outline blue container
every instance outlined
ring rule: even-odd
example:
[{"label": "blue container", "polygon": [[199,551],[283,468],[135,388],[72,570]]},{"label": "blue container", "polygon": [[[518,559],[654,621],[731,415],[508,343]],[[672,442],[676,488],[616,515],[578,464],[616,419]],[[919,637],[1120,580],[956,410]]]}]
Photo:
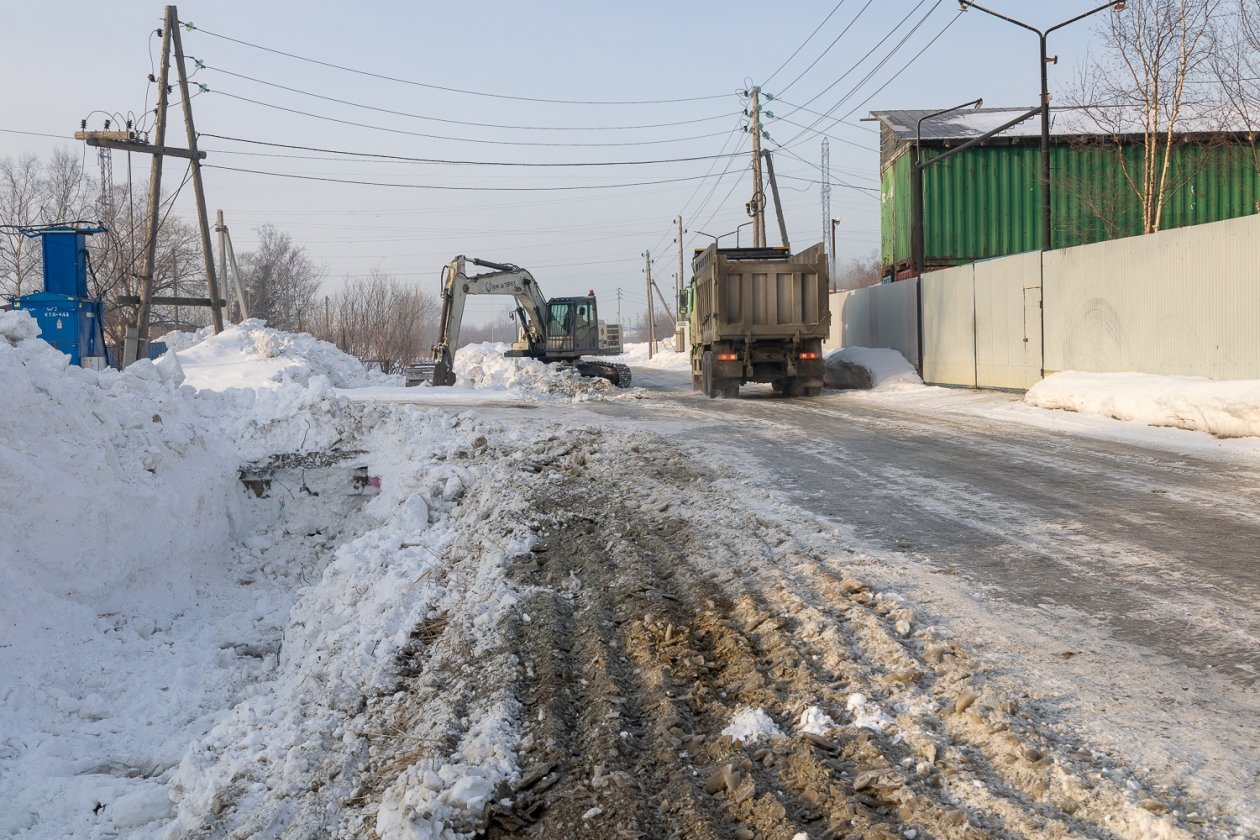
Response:
[{"label": "blue container", "polygon": [[[44,292],[83,298],[88,297],[87,278],[87,257],[86,236],[82,229],[53,227],[37,231],[42,243],[44,267]],[[93,232],[98,229],[88,229]]]},{"label": "blue container", "polygon": [[40,326],[40,337],[57,349],[70,356],[71,364],[99,368],[109,365],[103,333],[103,302],[61,294],[41,292],[14,299],[14,309],[26,311],[34,317]]}]

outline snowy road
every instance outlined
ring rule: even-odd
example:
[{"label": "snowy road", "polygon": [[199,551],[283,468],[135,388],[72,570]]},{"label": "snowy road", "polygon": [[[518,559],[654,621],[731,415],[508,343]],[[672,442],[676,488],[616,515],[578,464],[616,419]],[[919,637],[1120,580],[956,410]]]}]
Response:
[{"label": "snowy road", "polygon": [[[1072,730],[1144,766],[1167,767],[1167,784],[1255,803],[1260,797],[1260,762],[1235,745],[1260,743],[1260,624],[1254,606],[1260,598],[1260,460],[1250,442],[1214,440],[1203,435],[1029,409],[1010,396],[934,389],[887,395],[830,393],[815,401],[788,401],[751,387],[739,400],[708,400],[691,394],[686,374],[636,370],[636,384],[649,390],[653,400],[594,404],[591,410],[631,422],[650,419],[654,432],[694,442],[763,481],[770,477],[791,501],[851,534],[868,553],[863,578],[903,591],[961,633],[973,633],[982,654],[1045,698],[1047,717],[1075,718]],[[662,413],[656,400],[669,400],[671,409]]]},{"label": "snowy road", "polygon": [[[654,390],[679,391],[676,416],[704,423],[685,434],[743,454],[758,470],[774,473],[793,500],[815,513],[852,528],[865,541],[940,569],[951,567],[1004,601],[1052,610],[1056,604],[1086,613],[1117,637],[1194,667],[1215,670],[1241,685],[1254,686],[1260,673],[1260,627],[1253,610],[1260,597],[1260,462],[1241,464],[1174,450],[1082,437],[994,419],[965,409],[1011,402],[1008,396],[959,392],[944,398],[953,410],[924,415],[919,403],[836,394],[814,401],[789,401],[755,389],[739,400],[704,400],[691,395],[684,375],[650,372],[639,379]],[[602,404],[603,409],[634,416],[633,402]],[[1167,439],[1192,437],[1174,432]]]}]

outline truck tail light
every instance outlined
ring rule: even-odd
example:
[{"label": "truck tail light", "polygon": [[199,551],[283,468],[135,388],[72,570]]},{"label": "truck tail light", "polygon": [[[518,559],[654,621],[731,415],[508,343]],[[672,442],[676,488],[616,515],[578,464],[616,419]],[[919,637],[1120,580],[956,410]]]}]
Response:
[{"label": "truck tail light", "polygon": [[719,361],[738,361],[738,354],[732,353],[718,353],[715,358]]},{"label": "truck tail light", "polygon": [[819,359],[821,355],[817,352],[802,352],[799,358],[803,360],[814,359]]}]

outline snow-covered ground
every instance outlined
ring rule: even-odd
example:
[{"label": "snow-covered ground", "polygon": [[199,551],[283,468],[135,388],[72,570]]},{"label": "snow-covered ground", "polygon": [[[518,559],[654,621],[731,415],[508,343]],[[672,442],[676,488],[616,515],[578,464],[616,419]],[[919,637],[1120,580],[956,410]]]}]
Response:
[{"label": "snow-covered ground", "polygon": [[[1096,415],[1144,426],[1165,427],[1204,432],[1220,438],[1260,437],[1260,380],[1213,380],[1202,377],[1161,376],[1139,373],[1095,373],[1068,371],[1053,374],[1035,384],[1023,397],[1027,406]],[[923,385],[912,364],[896,350],[854,347],[837,349],[826,354],[828,387],[904,391],[910,398],[932,399],[924,394],[939,389],[907,387]],[[950,398],[941,393],[940,398],[949,402]]]},{"label": "snow-covered ground", "polygon": [[1218,437],[1260,437],[1260,380],[1213,380],[1201,377],[1160,376],[1138,373],[1087,373],[1070,371],[1054,374],[1035,384],[1026,394],[1025,401],[1038,407],[1096,414],[1152,426],[1163,426],[1206,432]]},{"label": "snow-covered ground", "polygon": [[[492,824],[506,836],[540,821],[541,836],[663,835],[682,825],[713,834],[812,836],[824,826],[955,838],[999,828],[1025,836],[1188,837],[1200,832],[1180,801],[1148,788],[1137,771],[1056,741],[1032,713],[985,681],[964,646],[917,618],[915,605],[893,591],[876,592],[847,573],[850,549],[779,499],[641,432],[611,432],[570,405],[616,395],[605,383],[503,355],[493,344],[461,349],[456,389],[398,388],[325,343],[249,322],[216,335],[171,337],[172,353],[121,372],[84,372],[39,340],[25,313],[0,313],[0,534],[0,837],[468,837]],[[543,407],[531,421],[492,416],[503,401]],[[664,351],[653,366],[686,374],[686,355]],[[922,399],[940,389],[886,389],[883,399]],[[624,359],[643,367],[647,348],[632,346]]]},{"label": "snow-covered ground", "polygon": [[888,390],[906,386],[923,385],[922,381],[912,365],[896,350],[881,348],[847,347],[828,352],[825,357],[826,368],[825,381],[827,387]]}]

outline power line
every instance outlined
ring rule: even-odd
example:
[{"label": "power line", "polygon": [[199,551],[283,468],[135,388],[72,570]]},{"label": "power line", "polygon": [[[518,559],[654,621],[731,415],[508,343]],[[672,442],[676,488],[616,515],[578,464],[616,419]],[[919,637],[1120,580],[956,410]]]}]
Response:
[{"label": "power line", "polygon": [[[919,0],[919,2],[876,43],[860,58],[855,62],[842,74],[833,81],[828,86],[805,102],[806,107],[820,98],[855,71],[868,58],[887,42],[928,0]],[[938,5],[941,0],[937,0]]]},{"label": "power line", "polygon": [[0,132],[11,134],[33,136],[67,140],[73,140],[73,137],[68,135],[61,135],[49,133],[28,131],[11,129],[0,129]]},{"label": "power line", "polygon": [[[827,136],[834,140],[866,151],[875,152],[879,151],[877,148],[865,145],[843,138],[828,134]],[[786,118],[776,117],[774,119],[778,122],[782,122],[807,131],[812,131],[816,134],[825,134],[825,132],[815,130],[811,127]],[[825,117],[827,115],[819,115]]]},{"label": "power line", "polygon": [[857,22],[872,4],[875,0],[869,0],[859,11],[849,23],[824,50],[817,58],[790,82],[781,89],[785,91],[793,86],[817,64],[839,41]]},{"label": "power line", "polygon": [[649,100],[584,100],[515,96],[462,89],[391,76],[337,64],[265,46],[200,28],[190,22],[180,21],[186,29],[255,49],[297,60],[372,78],[440,91],[497,99],[550,104],[583,105],[650,105],[683,103],[714,100],[726,98],[729,94]]},{"label": "power line", "polygon": [[723,135],[724,131],[686,137],[651,140],[614,142],[610,143],[548,142],[479,139],[430,134],[363,123],[299,110],[214,89],[209,92],[225,97],[284,112],[344,125],[402,135],[460,142],[496,145],[545,147],[619,147],[656,145],[702,139]]},{"label": "power line", "polygon": [[326,101],[381,113],[447,124],[498,129],[543,131],[602,131],[651,129],[687,125],[724,119],[734,115],[730,113],[678,121],[632,125],[606,126],[541,126],[500,124],[458,120],[379,107],[326,95],[281,84],[238,73],[210,65],[203,65],[206,69],[266,86]]},{"label": "power line", "polygon": [[609,189],[667,184],[701,180],[709,176],[691,176],[675,178],[615,184],[530,187],[483,187],[448,185],[430,185],[377,182],[353,179],[343,179],[231,167],[218,165],[203,164],[203,168],[302,180],[406,189],[425,189],[449,191],[540,192]]},{"label": "power line", "polygon": [[815,28],[810,34],[784,62],[763,82],[763,86],[770,84],[774,77],[786,67],[791,62],[830,19],[843,4],[847,0],[840,0],[831,10],[828,14]]},{"label": "power line", "polygon": [[512,162],[448,159],[404,156],[379,153],[305,146],[206,133],[202,133],[198,136],[233,142],[362,158],[371,158],[389,161],[455,165],[524,167],[580,167],[648,165],[704,161],[734,156],[725,154],[648,160],[593,162]]},{"label": "power line", "polygon": [[[924,15],[917,21],[900,41],[859,81],[830,108],[825,112],[829,115],[860,90],[883,66],[887,64],[939,7],[941,0],[936,0]],[[842,79],[855,69],[881,45],[897,31],[928,0],[921,0],[907,16],[876,45],[845,73]],[[912,58],[902,66],[884,86],[896,78],[926,51],[962,13],[958,12],[953,20]],[[825,117],[818,117],[812,123],[783,145],[791,145],[807,131],[812,131]],[[821,93],[807,101],[806,105],[810,104],[837,83],[839,78]]]},{"label": "power line", "polygon": [[[872,99],[882,91],[908,69],[932,47],[953,25],[961,16],[962,12],[960,11],[929,41],[913,56],[900,67],[892,76],[863,100],[839,118],[832,117],[828,116],[827,119],[831,119],[837,122],[844,120],[861,109]],[[829,110],[834,110],[840,106],[843,102],[849,98],[848,94]],[[874,74],[875,70],[873,70],[864,81],[854,88],[854,92]],[[897,50],[914,33],[912,32],[898,45]],[[812,125],[816,126],[822,120],[820,119],[815,121]],[[812,128],[809,130],[816,130]]]}]

